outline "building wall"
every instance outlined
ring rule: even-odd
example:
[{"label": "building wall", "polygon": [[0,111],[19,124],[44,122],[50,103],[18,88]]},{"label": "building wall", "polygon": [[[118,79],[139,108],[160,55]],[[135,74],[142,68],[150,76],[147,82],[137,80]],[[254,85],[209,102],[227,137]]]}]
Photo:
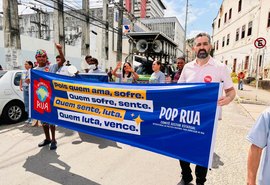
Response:
[{"label": "building wall", "polygon": [[[50,61],[54,61],[55,55],[54,51],[53,38],[53,14],[49,13],[48,19],[44,20],[42,15],[41,17],[41,21],[43,25],[48,25],[50,32],[42,31],[42,35],[41,40],[37,38],[37,26],[29,21],[36,21],[36,14],[24,15],[22,18],[20,24],[21,31],[21,35],[22,49],[20,53],[20,57],[18,63],[19,67],[23,67],[24,60],[29,60],[33,61],[35,60],[34,56],[37,49],[45,49],[48,53]],[[109,32],[109,60],[105,61],[102,52],[103,29],[94,25],[90,24],[90,28],[89,32],[90,36],[90,54],[99,60],[100,67],[104,70],[109,69],[109,67],[115,67],[117,62],[116,60],[117,48],[117,33]],[[84,60],[81,56],[81,21],[73,17],[66,15],[65,18],[65,26],[66,48],[66,59],[68,60],[80,70],[81,68],[81,64]],[[2,30],[0,33],[0,64],[6,69],[5,59],[4,38]],[[123,62],[128,55],[129,51],[129,45],[128,38],[124,36],[123,39]],[[110,25],[115,28],[118,26],[117,17],[117,11],[111,12],[109,17],[111,18]],[[146,31],[149,29],[139,21],[137,21],[135,25],[135,30],[140,31]],[[99,8],[95,10],[91,11],[93,17],[98,17],[96,16],[102,17],[102,12]],[[128,21],[125,22],[129,25]],[[123,19],[127,20],[126,18]]]},{"label": "building wall", "polygon": [[[217,16],[213,22],[213,43],[215,51],[214,56],[221,61],[227,64],[234,72],[238,72],[243,70],[247,72],[247,76],[256,76],[257,62],[259,63],[258,68],[259,76],[265,78],[270,78],[270,76],[263,74],[268,72],[264,70],[269,64],[269,60],[267,59],[269,54],[269,50],[267,46],[269,46],[269,41],[265,49],[256,49],[254,45],[255,38],[262,37],[269,38],[269,28],[267,28],[267,22],[268,16],[270,9],[270,4],[265,0],[224,0],[219,11]],[[243,2],[242,3],[241,9],[239,9],[239,1]],[[237,31],[239,31],[239,37],[237,40]],[[230,16],[230,8],[231,10],[231,19]],[[218,25],[220,20],[220,26]],[[227,17],[226,22],[225,17]]]},{"label": "building wall", "polygon": [[[164,17],[164,13],[165,7],[162,0],[148,0],[146,3],[146,18],[163,17]],[[136,18],[140,18],[141,16],[141,0],[137,0],[137,4],[135,0],[134,9],[134,14]]]},{"label": "building wall", "polygon": [[270,6],[269,1],[265,0],[262,0],[261,5],[261,10],[259,27],[259,29],[260,27],[258,36],[263,37],[266,39],[267,43],[265,48],[263,49],[262,49],[261,53],[263,53],[263,78],[265,78],[270,79]]}]

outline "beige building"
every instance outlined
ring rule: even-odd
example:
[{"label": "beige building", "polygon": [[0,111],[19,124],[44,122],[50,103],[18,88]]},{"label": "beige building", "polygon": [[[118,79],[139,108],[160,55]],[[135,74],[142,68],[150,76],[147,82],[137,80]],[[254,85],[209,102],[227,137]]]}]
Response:
[{"label": "beige building", "polygon": [[[213,37],[214,57],[226,64],[231,68],[233,72],[246,71],[247,75],[255,77],[258,68],[258,77],[264,79],[270,79],[270,47],[269,49],[270,41],[270,3],[266,0],[223,0],[222,4],[216,17],[213,22]],[[266,38],[266,45],[263,48],[259,49],[255,47],[255,40],[260,37]],[[263,39],[260,39],[260,41],[256,42],[256,46],[263,46],[265,43]]]}]

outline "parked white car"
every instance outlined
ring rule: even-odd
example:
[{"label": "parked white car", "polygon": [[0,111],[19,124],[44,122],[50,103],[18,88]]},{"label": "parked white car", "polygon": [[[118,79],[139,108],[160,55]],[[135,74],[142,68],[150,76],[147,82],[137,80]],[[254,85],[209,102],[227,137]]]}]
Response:
[{"label": "parked white car", "polygon": [[9,71],[0,71],[0,121],[1,124],[4,120],[7,123],[15,123],[22,120],[25,116],[25,111],[23,99],[23,93],[20,89],[19,86],[22,73],[22,70],[13,70]]}]

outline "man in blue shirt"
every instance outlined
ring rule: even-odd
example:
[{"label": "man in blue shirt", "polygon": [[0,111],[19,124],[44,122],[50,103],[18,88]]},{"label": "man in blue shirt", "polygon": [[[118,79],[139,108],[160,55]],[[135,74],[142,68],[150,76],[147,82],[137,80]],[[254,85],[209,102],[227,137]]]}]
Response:
[{"label": "man in blue shirt", "polygon": [[[270,108],[269,108],[263,112],[260,116],[251,130],[248,135],[247,138],[252,144],[249,150],[248,158],[247,173],[248,171],[247,178],[247,184],[250,185],[256,185],[256,179],[258,168],[260,164],[260,159],[262,159],[261,164],[259,177],[258,181],[258,185],[269,185],[270,181]],[[261,157],[262,152],[263,156]]]}]

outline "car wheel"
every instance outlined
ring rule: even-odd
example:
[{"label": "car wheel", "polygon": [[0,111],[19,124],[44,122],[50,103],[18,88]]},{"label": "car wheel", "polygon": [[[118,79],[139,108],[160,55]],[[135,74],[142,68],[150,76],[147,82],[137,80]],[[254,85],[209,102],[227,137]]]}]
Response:
[{"label": "car wheel", "polygon": [[4,118],[7,122],[8,123],[15,123],[19,121],[23,118],[24,112],[24,105],[20,102],[11,102],[9,103],[8,103],[4,109],[3,114]]}]

